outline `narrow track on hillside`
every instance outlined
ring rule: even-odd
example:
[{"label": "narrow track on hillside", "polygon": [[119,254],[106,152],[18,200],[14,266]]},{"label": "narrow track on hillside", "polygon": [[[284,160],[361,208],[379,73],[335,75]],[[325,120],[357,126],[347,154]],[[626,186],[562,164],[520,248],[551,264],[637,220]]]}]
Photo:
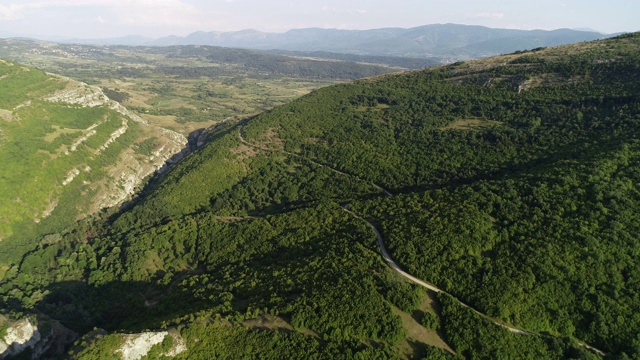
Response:
[{"label": "narrow track on hillside", "polygon": [[[485,319],[496,325],[501,327],[513,333],[521,335],[545,337],[546,338],[552,338],[556,336],[523,330],[506,325],[470,306],[449,293],[435,286],[413,276],[402,269],[391,257],[384,243],[384,240],[379,230],[370,222],[349,209],[349,204],[342,205],[343,210],[360,220],[365,222],[373,231],[376,235],[378,244],[384,259],[389,265],[393,269],[405,278],[416,284],[434,292],[447,294],[462,306],[466,307]],[[243,133],[244,125],[239,128],[239,138],[242,144],[261,150],[272,152],[279,152],[308,161],[320,167],[326,168],[338,174],[352,177],[360,181],[367,182],[382,192],[389,197],[395,197],[391,192],[372,182],[361,178],[355,175],[345,173],[332,167],[284,150],[272,149],[250,143],[244,138]],[[577,341],[579,345],[601,356],[607,356],[605,352],[578,340]]]},{"label": "narrow track on hillside", "polygon": [[280,152],[288,155],[294,157],[298,158],[311,163],[319,167],[328,169],[333,172],[344,176],[351,177],[363,182],[367,182],[375,188],[379,190],[388,196],[392,197],[393,195],[391,192],[379,185],[365,179],[363,179],[356,175],[345,173],[332,167],[328,165],[323,164],[311,159],[302,156],[298,154],[292,153],[285,150],[273,149],[253,144],[249,142],[244,138],[243,133],[244,125],[238,130],[239,138],[242,144],[258,149],[265,151],[272,152]]}]

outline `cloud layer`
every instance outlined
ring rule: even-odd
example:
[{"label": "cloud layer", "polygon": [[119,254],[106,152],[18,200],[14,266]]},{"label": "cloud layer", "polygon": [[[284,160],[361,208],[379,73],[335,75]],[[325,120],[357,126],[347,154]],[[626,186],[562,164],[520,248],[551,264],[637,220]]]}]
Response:
[{"label": "cloud layer", "polygon": [[112,22],[124,24],[159,25],[175,26],[186,25],[197,25],[203,21],[203,13],[193,5],[181,0],[57,0],[53,1],[24,1],[7,4],[0,4],[0,21],[16,21],[23,20],[31,16],[35,16],[37,12],[45,11],[51,13],[57,13],[61,16],[76,9],[88,12],[100,12],[105,14],[99,15],[100,22],[107,23],[106,14],[109,14]]}]

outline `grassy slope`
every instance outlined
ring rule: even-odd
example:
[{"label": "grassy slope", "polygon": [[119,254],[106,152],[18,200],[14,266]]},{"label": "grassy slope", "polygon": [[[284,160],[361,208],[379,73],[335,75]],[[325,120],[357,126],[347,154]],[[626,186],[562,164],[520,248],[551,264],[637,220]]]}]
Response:
[{"label": "grassy slope", "polygon": [[[48,103],[42,99],[65,87],[66,81],[46,75],[41,71],[10,63],[2,63],[0,71],[4,74],[0,107],[9,113],[0,124],[4,137],[0,153],[3,165],[2,187],[0,203],[0,216],[3,220],[0,236],[5,237],[13,233],[12,226],[19,222],[40,219],[51,201],[56,202],[63,189],[61,184],[76,165],[88,163],[89,153],[83,150],[65,157],[63,149],[77,138],[81,137],[84,130],[94,123],[100,122],[109,115],[105,109],[75,109],[59,104]],[[114,117],[109,123],[119,124],[116,114],[109,114]]]},{"label": "grassy slope", "polygon": [[[47,74],[40,70],[9,62],[1,61],[0,66],[0,107],[2,114],[0,121],[0,158],[3,168],[0,178],[0,239],[4,239],[1,250],[4,266],[33,244],[28,241],[39,234],[54,232],[99,209],[100,198],[109,196],[104,191],[120,184],[120,172],[110,171],[123,161],[125,155],[130,157],[129,164],[133,165],[132,158],[144,162],[151,154],[142,154],[135,144],[144,139],[154,141],[159,134],[148,126],[143,126],[104,106],[89,107],[45,100],[58,92],[79,85],[69,80]],[[126,122],[126,132],[105,147],[112,135],[122,129]],[[168,142],[158,141],[146,146],[152,151]]]}]

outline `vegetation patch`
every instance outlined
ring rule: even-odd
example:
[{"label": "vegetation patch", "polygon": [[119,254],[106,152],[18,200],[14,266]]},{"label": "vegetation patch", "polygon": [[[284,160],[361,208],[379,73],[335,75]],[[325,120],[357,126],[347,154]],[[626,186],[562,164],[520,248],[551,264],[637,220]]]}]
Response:
[{"label": "vegetation patch", "polygon": [[44,141],[51,143],[55,140],[60,136],[66,134],[71,134],[71,136],[78,136],[79,131],[77,130],[79,129],[70,129],[64,128],[58,125],[53,125],[51,126],[53,130],[53,131],[46,134],[43,138]]},{"label": "vegetation patch", "polygon": [[469,119],[459,119],[454,121],[446,126],[441,128],[441,130],[481,130],[501,125],[502,122],[483,119],[475,118],[471,118]]},{"label": "vegetation patch", "polygon": [[8,110],[4,109],[0,109],[0,119],[7,121],[11,121],[14,119],[13,115],[13,111]]},{"label": "vegetation patch", "polygon": [[397,314],[401,319],[408,338],[398,346],[411,351],[410,357],[416,358],[414,357],[424,356],[427,347],[435,347],[446,351],[451,354],[456,354],[436,330],[425,327],[414,319],[411,314],[396,309]]},{"label": "vegetation patch", "polygon": [[292,325],[281,317],[266,314],[258,317],[254,319],[245,320],[242,325],[252,328],[264,330],[278,331],[283,332],[288,332],[295,331]]}]

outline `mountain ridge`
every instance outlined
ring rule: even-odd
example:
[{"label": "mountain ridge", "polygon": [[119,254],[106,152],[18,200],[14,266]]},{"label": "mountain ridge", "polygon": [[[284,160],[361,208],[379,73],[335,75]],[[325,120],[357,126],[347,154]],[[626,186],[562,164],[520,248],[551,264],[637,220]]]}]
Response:
[{"label": "mountain ridge", "polygon": [[[107,39],[77,39],[55,40],[62,43],[75,43],[97,45],[162,46],[179,45],[205,45],[242,48],[258,50],[319,51],[365,55],[415,57],[442,57],[453,61],[483,57],[541,47],[566,44],[583,41],[589,41],[612,36],[593,31],[567,29],[545,30],[527,30],[492,28],[478,25],[464,25],[448,23],[424,25],[410,28],[395,27],[360,30],[313,28],[292,29],[281,33],[265,32],[253,29],[247,29],[236,31],[197,31],[184,36],[172,35],[154,39],[138,36],[129,36]],[[482,43],[488,41],[497,41],[501,39],[507,41],[507,45],[498,48],[494,45],[487,48],[482,47]]]},{"label": "mountain ridge", "polygon": [[[558,45],[602,38],[607,36],[599,33],[566,29],[550,30],[527,30],[495,29],[482,26],[450,24],[432,24],[410,28],[387,28],[364,30],[351,30],[315,28],[293,29],[283,33],[267,33],[254,30],[244,30],[236,32],[197,32],[183,37],[161,38],[150,43],[156,45],[176,45],[180,44],[211,45],[234,47],[242,47],[265,50],[273,49],[303,51],[323,51],[349,53],[365,55],[410,56],[448,56],[448,49],[457,49],[484,41],[500,39],[518,39],[521,43],[508,47],[506,53],[510,52],[544,46]],[[495,51],[483,52],[463,50],[461,56],[472,58],[496,55]]]}]

